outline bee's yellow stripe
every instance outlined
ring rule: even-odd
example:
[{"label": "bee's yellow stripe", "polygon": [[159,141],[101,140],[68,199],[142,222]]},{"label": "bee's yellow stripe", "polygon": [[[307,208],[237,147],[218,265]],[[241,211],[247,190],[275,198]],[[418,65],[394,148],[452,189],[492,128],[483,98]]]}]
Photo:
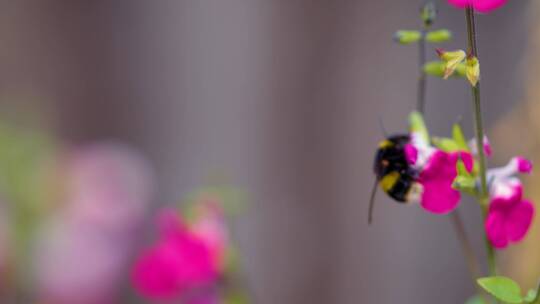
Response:
[{"label": "bee's yellow stripe", "polygon": [[386,175],[381,179],[379,183],[384,192],[388,192],[390,191],[399,179],[400,178],[400,174],[398,172],[394,171]]},{"label": "bee's yellow stripe", "polygon": [[379,143],[379,149],[382,149],[390,147],[394,145],[394,143],[392,143],[392,142],[388,140],[384,140]]}]

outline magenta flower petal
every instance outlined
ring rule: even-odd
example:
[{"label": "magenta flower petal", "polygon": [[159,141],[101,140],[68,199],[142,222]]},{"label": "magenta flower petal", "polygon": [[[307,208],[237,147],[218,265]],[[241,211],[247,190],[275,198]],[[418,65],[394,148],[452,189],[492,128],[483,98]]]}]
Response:
[{"label": "magenta flower petal", "polygon": [[454,6],[458,8],[465,8],[471,5],[472,3],[472,1],[470,0],[448,0],[449,3]]},{"label": "magenta flower petal", "polygon": [[507,216],[507,219],[505,229],[508,237],[510,241],[515,242],[521,241],[525,236],[527,232],[531,225],[534,214],[534,208],[532,204],[527,201],[523,201],[512,209]]},{"label": "magenta flower petal", "polygon": [[506,4],[507,0],[448,0],[449,4],[462,9],[467,7],[472,6],[476,11],[484,13],[488,13],[501,7]]},{"label": "magenta flower petal", "polygon": [[416,164],[418,157],[418,151],[416,147],[414,145],[410,144],[406,144],[404,150],[406,159],[408,163],[413,165]]},{"label": "magenta flower petal", "polygon": [[492,149],[491,145],[487,136],[484,136],[483,145],[484,153],[485,151],[486,156],[490,157],[492,154]]},{"label": "magenta flower petal", "polygon": [[492,200],[490,204],[490,208],[493,209],[509,208],[517,203],[521,200],[523,192],[523,187],[521,183],[511,184],[507,184],[499,182],[500,185],[495,184],[493,187],[497,187],[497,194]]},{"label": "magenta flower petal", "polygon": [[423,191],[421,199],[421,204],[423,208],[430,212],[438,214],[445,214],[450,212],[456,208],[460,199],[460,193],[452,187],[454,180],[457,175],[456,165],[459,158],[463,159],[464,163],[468,170],[472,170],[473,164],[472,156],[468,153],[462,152],[457,152],[449,153],[439,150],[433,153],[424,169],[420,174],[418,181],[423,187]]},{"label": "magenta flower petal", "polygon": [[472,172],[474,166],[474,162],[473,158],[471,154],[467,152],[458,152],[457,155],[459,159],[460,157],[464,164],[466,169],[468,172]]},{"label": "magenta flower petal", "polygon": [[132,278],[134,285],[139,292],[149,298],[158,299],[169,299],[179,297],[187,290],[208,284],[216,280],[218,276],[218,270],[215,265],[211,251],[204,241],[184,227],[177,212],[167,210],[160,215],[158,221],[161,231],[160,239],[157,244],[142,255],[137,262],[134,268]]},{"label": "magenta flower petal", "polygon": [[505,218],[503,212],[493,211],[495,212],[490,212],[486,220],[485,227],[487,236],[490,241],[495,248],[504,248],[509,244],[505,229]]},{"label": "magenta flower petal", "polygon": [[532,172],[533,166],[532,162],[525,158],[520,156],[514,158],[514,162],[516,163],[517,171],[521,173],[524,173],[529,174]]},{"label": "magenta flower petal", "polygon": [[531,225],[534,214],[534,206],[529,202],[521,199],[523,190],[521,184],[512,180],[502,181],[498,182],[493,186],[496,187],[495,195],[492,199],[489,206],[488,216],[485,223],[485,227],[488,238],[495,247],[499,249],[504,248],[511,242],[517,242],[522,240],[525,236]]},{"label": "magenta flower petal", "polygon": [[179,295],[181,291],[178,278],[178,274],[181,270],[182,264],[181,258],[176,254],[175,250],[166,244],[161,245],[148,251],[140,258],[135,267],[132,278],[135,288],[142,294],[150,298],[158,299],[163,298],[171,298]]},{"label": "magenta flower petal", "polygon": [[459,202],[460,198],[460,193],[457,191],[451,188],[451,184],[442,183],[438,182],[427,182],[423,184],[424,189],[421,200],[421,204],[424,209],[430,212],[437,214],[446,214],[450,212],[456,208]]},{"label": "magenta flower petal", "polygon": [[507,0],[472,0],[473,4],[473,8],[478,11],[484,13],[488,13],[501,7],[505,4],[506,4]]}]

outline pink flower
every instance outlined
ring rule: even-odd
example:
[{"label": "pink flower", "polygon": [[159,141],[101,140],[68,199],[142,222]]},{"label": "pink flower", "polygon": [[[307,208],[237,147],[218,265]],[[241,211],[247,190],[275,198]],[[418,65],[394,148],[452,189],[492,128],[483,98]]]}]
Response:
[{"label": "pink flower", "polygon": [[135,266],[132,279],[134,284],[138,291],[149,298],[158,299],[169,299],[181,297],[195,288],[202,288],[214,282],[218,276],[218,272],[214,265],[209,247],[199,238],[185,227],[177,214],[168,212],[160,217],[161,236],[159,242],[142,254]]},{"label": "pink flower", "polygon": [[529,174],[532,172],[533,166],[532,162],[525,158],[520,156],[516,157],[514,157],[511,162],[513,163],[516,168],[517,172]]},{"label": "pink flower", "polygon": [[495,194],[491,200],[487,218],[485,223],[485,227],[488,238],[495,248],[501,249],[506,247],[512,242],[518,242],[524,238],[531,225],[534,214],[534,206],[529,201],[521,199],[523,190],[521,183],[516,179],[508,179],[492,186],[496,188],[491,191]]},{"label": "pink flower", "polygon": [[507,0],[447,0],[450,4],[458,8],[464,8],[471,7],[476,11],[484,13],[488,13],[501,7],[506,4]]},{"label": "pink flower", "polygon": [[416,163],[418,159],[418,150],[413,144],[409,143],[410,144],[406,144],[404,148],[405,156],[406,159],[408,163],[412,165],[416,164]]},{"label": "pink flower", "polygon": [[68,186],[67,197],[70,216],[80,222],[91,226],[104,228],[112,230],[121,230],[133,225],[135,221],[142,218],[153,195],[154,183],[154,172],[147,160],[135,150],[126,145],[111,142],[93,144],[75,149],[71,152],[68,164]]},{"label": "pink flower", "polygon": [[[492,156],[493,151],[489,140],[487,136],[484,136],[483,143],[483,149],[486,156],[488,157]],[[468,145],[471,152],[474,156],[478,156],[478,152],[476,140],[474,137],[473,139],[471,139]]]},{"label": "pink flower", "polygon": [[458,205],[461,196],[459,191],[455,190],[452,186],[454,181],[457,176],[457,162],[461,157],[468,171],[472,171],[473,161],[471,154],[467,152],[453,152],[449,153],[441,150],[436,150],[431,156],[423,170],[420,173],[418,181],[423,187],[421,199],[421,204],[423,208],[430,212],[438,214],[445,214],[454,210]]},{"label": "pink flower", "polygon": [[74,149],[65,154],[62,164],[62,176],[66,176],[65,195],[58,206],[63,206],[51,218],[40,226],[40,234],[33,252],[35,270],[36,290],[40,298],[38,302],[62,304],[72,303],[89,304],[101,304],[118,303],[120,286],[124,283],[122,275],[130,259],[130,252],[137,236],[134,232],[139,228],[142,223],[144,212],[151,201],[154,181],[152,168],[145,158],[135,150],[125,145],[110,143],[98,143]]}]

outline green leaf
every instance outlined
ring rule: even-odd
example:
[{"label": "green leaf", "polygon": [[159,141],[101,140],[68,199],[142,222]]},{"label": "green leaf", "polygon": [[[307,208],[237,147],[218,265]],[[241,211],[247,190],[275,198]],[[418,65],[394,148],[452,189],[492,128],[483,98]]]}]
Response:
[{"label": "green leaf", "polygon": [[465,151],[469,151],[469,147],[468,146],[464,135],[461,126],[457,123],[453,125],[452,136],[454,140],[458,146],[460,150]]},{"label": "green leaf", "polygon": [[476,295],[468,299],[465,303],[466,304],[486,304],[483,299],[480,295]]},{"label": "green leaf", "polygon": [[514,304],[515,303],[523,303],[523,299],[521,296],[521,289],[517,283],[511,279],[506,277],[498,276],[493,277],[487,277],[478,279],[477,282],[479,285],[489,293],[498,299],[505,302]]},{"label": "green leaf", "polygon": [[433,31],[427,33],[425,38],[427,42],[434,43],[441,43],[450,41],[452,38],[452,34],[449,30],[443,29],[439,30]]},{"label": "green leaf", "polygon": [[530,289],[524,298],[524,301],[530,303],[532,303],[536,298],[537,292],[538,291],[534,289]]},{"label": "green leaf", "polygon": [[395,33],[393,39],[397,42],[401,44],[409,44],[417,42],[421,39],[422,39],[422,34],[420,31],[408,30],[400,30]]},{"label": "green leaf", "polygon": [[415,111],[410,114],[409,118],[410,130],[411,132],[419,134],[426,143],[429,143],[429,133],[424,121],[422,114],[421,113]]}]

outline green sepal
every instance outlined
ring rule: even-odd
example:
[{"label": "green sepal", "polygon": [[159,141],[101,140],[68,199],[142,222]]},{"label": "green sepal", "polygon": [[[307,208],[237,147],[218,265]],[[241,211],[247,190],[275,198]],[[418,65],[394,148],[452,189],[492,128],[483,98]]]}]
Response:
[{"label": "green sepal", "polygon": [[456,142],[455,140],[449,138],[441,137],[433,137],[432,140],[433,145],[441,150],[445,151],[446,152],[452,152],[459,151],[461,150],[459,146]]},{"label": "green sepal", "polygon": [[460,151],[469,151],[469,147],[468,146],[464,135],[461,126],[457,123],[456,122],[453,126],[452,131],[452,136]]},{"label": "green sepal", "polygon": [[409,115],[409,119],[410,129],[411,133],[415,133],[420,135],[423,140],[427,143],[429,143],[429,133],[424,121],[422,114],[416,111],[414,111]]},{"label": "green sepal", "polygon": [[477,282],[482,288],[499,300],[508,303],[514,304],[523,303],[523,299],[521,295],[521,288],[516,282],[509,278],[501,276],[495,276],[493,277],[487,277],[478,279]]},{"label": "green sepal", "polygon": [[417,42],[421,39],[422,39],[422,34],[420,31],[412,30],[400,30],[395,33],[393,37],[395,41],[401,44],[409,44]]},{"label": "green sepal", "polygon": [[[445,73],[446,63],[442,61],[432,61],[425,63],[423,67],[423,72],[427,75],[436,77],[443,78]],[[458,64],[455,71],[454,72],[451,77],[456,78],[464,78],[466,75],[466,65],[463,63],[459,63],[461,64]]]},{"label": "green sepal", "polygon": [[466,77],[466,73],[467,67],[465,63],[460,63],[456,68],[456,69],[453,75],[454,76],[457,78],[464,78]]},{"label": "green sepal", "polygon": [[452,185],[452,188],[461,192],[464,192],[472,196],[476,195],[477,191],[476,190],[476,181],[474,178],[467,176],[457,176]]},{"label": "green sepal", "polygon": [[427,33],[426,34],[425,39],[427,42],[434,43],[442,43],[450,41],[452,38],[452,32],[446,29],[443,29],[439,30],[431,31]]},{"label": "green sepal", "polygon": [[468,194],[474,196],[477,194],[477,190],[476,175],[474,172],[469,172],[466,167],[464,162],[461,158],[457,160],[456,166],[457,176],[453,182],[452,187],[457,190]]}]

